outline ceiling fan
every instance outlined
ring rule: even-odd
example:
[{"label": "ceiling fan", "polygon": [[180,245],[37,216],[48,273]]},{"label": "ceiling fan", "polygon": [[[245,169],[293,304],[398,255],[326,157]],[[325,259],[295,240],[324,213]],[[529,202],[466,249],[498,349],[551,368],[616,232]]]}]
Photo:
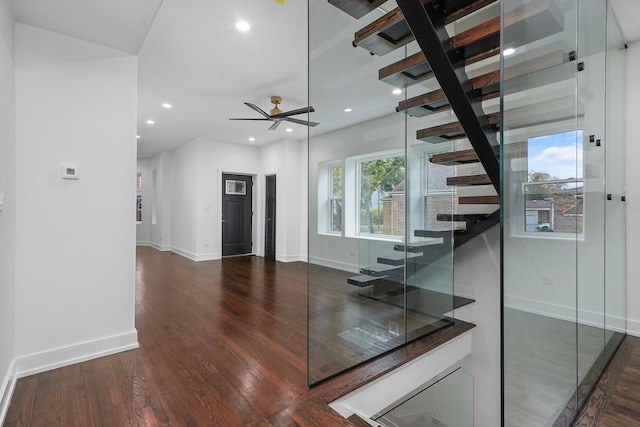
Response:
[{"label": "ceiling fan", "polygon": [[270,121],[275,122],[267,130],[276,130],[282,121],[286,121],[312,127],[317,126],[319,123],[292,118],[291,116],[306,113],[315,112],[314,108],[310,106],[286,112],[282,112],[278,107],[282,100],[281,96],[272,96],[270,101],[274,104],[274,108],[270,110],[270,115],[255,105],[247,102],[243,103],[265,117],[259,118],[230,118],[230,120],[241,120],[264,121]]}]

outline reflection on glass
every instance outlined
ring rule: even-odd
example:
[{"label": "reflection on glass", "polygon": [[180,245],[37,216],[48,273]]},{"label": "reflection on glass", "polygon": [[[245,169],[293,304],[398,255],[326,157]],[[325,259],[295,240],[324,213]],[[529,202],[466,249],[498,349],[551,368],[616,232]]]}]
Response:
[{"label": "reflection on glass", "polygon": [[378,422],[385,426],[394,427],[411,427],[415,426],[432,427],[448,426],[463,427],[473,427],[474,423],[473,404],[474,393],[473,395],[474,379],[466,370],[460,368],[394,407],[375,419]]}]

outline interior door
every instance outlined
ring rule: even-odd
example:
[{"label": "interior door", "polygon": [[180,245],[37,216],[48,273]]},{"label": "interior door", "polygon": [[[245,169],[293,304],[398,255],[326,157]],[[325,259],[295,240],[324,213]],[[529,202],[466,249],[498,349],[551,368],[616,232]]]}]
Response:
[{"label": "interior door", "polygon": [[266,177],[265,210],[265,258],[270,259],[275,259],[276,235],[276,175],[271,175]]},{"label": "interior door", "polygon": [[229,174],[222,174],[222,255],[226,256],[248,254],[252,252],[252,186],[252,176]]}]

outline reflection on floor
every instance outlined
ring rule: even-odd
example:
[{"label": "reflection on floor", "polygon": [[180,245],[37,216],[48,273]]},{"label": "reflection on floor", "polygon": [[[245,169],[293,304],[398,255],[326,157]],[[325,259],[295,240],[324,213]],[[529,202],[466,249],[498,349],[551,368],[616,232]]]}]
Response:
[{"label": "reflection on floor", "polygon": [[[388,351],[408,341],[430,333],[451,324],[451,319],[445,315],[453,310],[454,300],[453,296],[431,292],[414,290],[405,297],[410,310],[404,310],[405,296],[403,292],[391,292],[383,297],[378,294],[374,298],[370,297],[360,288],[347,284],[347,279],[351,273],[319,266],[309,265],[309,380],[311,384],[315,383]],[[472,300],[456,299],[455,302],[461,305]]]},{"label": "reflection on floor", "polygon": [[544,427],[555,425],[568,425],[569,419],[576,415],[578,385],[582,383],[581,391],[587,389],[581,396],[581,401],[596,381],[597,377],[604,367],[605,338],[610,338],[611,334],[605,334],[603,329],[558,319],[510,309],[506,309],[504,315],[504,362],[505,426]]}]

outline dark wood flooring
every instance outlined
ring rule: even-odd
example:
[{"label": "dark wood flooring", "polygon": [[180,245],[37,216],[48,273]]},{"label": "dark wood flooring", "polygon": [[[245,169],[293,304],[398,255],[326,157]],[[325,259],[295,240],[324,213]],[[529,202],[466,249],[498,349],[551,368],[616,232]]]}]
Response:
[{"label": "dark wood flooring", "polygon": [[140,348],[19,379],[4,426],[247,426],[349,426],[353,425],[335,413],[326,404],[473,327],[463,321],[439,330],[426,339],[418,339],[311,389],[307,389],[307,268],[305,263],[278,263],[255,257],[243,257],[196,263],[177,255],[148,248],[138,248],[136,310],[136,319]]},{"label": "dark wood flooring", "polygon": [[[304,263],[277,263],[254,257],[231,258],[220,261],[194,263],[180,256],[147,248],[138,248],[136,325],[141,348],[19,379],[4,426],[247,426],[353,426],[336,414],[326,404],[441,343],[469,330],[474,326],[460,322],[384,355],[311,389],[307,388],[306,332],[307,270]],[[627,336],[575,424],[581,427],[611,426],[640,427],[640,339]]]}]

